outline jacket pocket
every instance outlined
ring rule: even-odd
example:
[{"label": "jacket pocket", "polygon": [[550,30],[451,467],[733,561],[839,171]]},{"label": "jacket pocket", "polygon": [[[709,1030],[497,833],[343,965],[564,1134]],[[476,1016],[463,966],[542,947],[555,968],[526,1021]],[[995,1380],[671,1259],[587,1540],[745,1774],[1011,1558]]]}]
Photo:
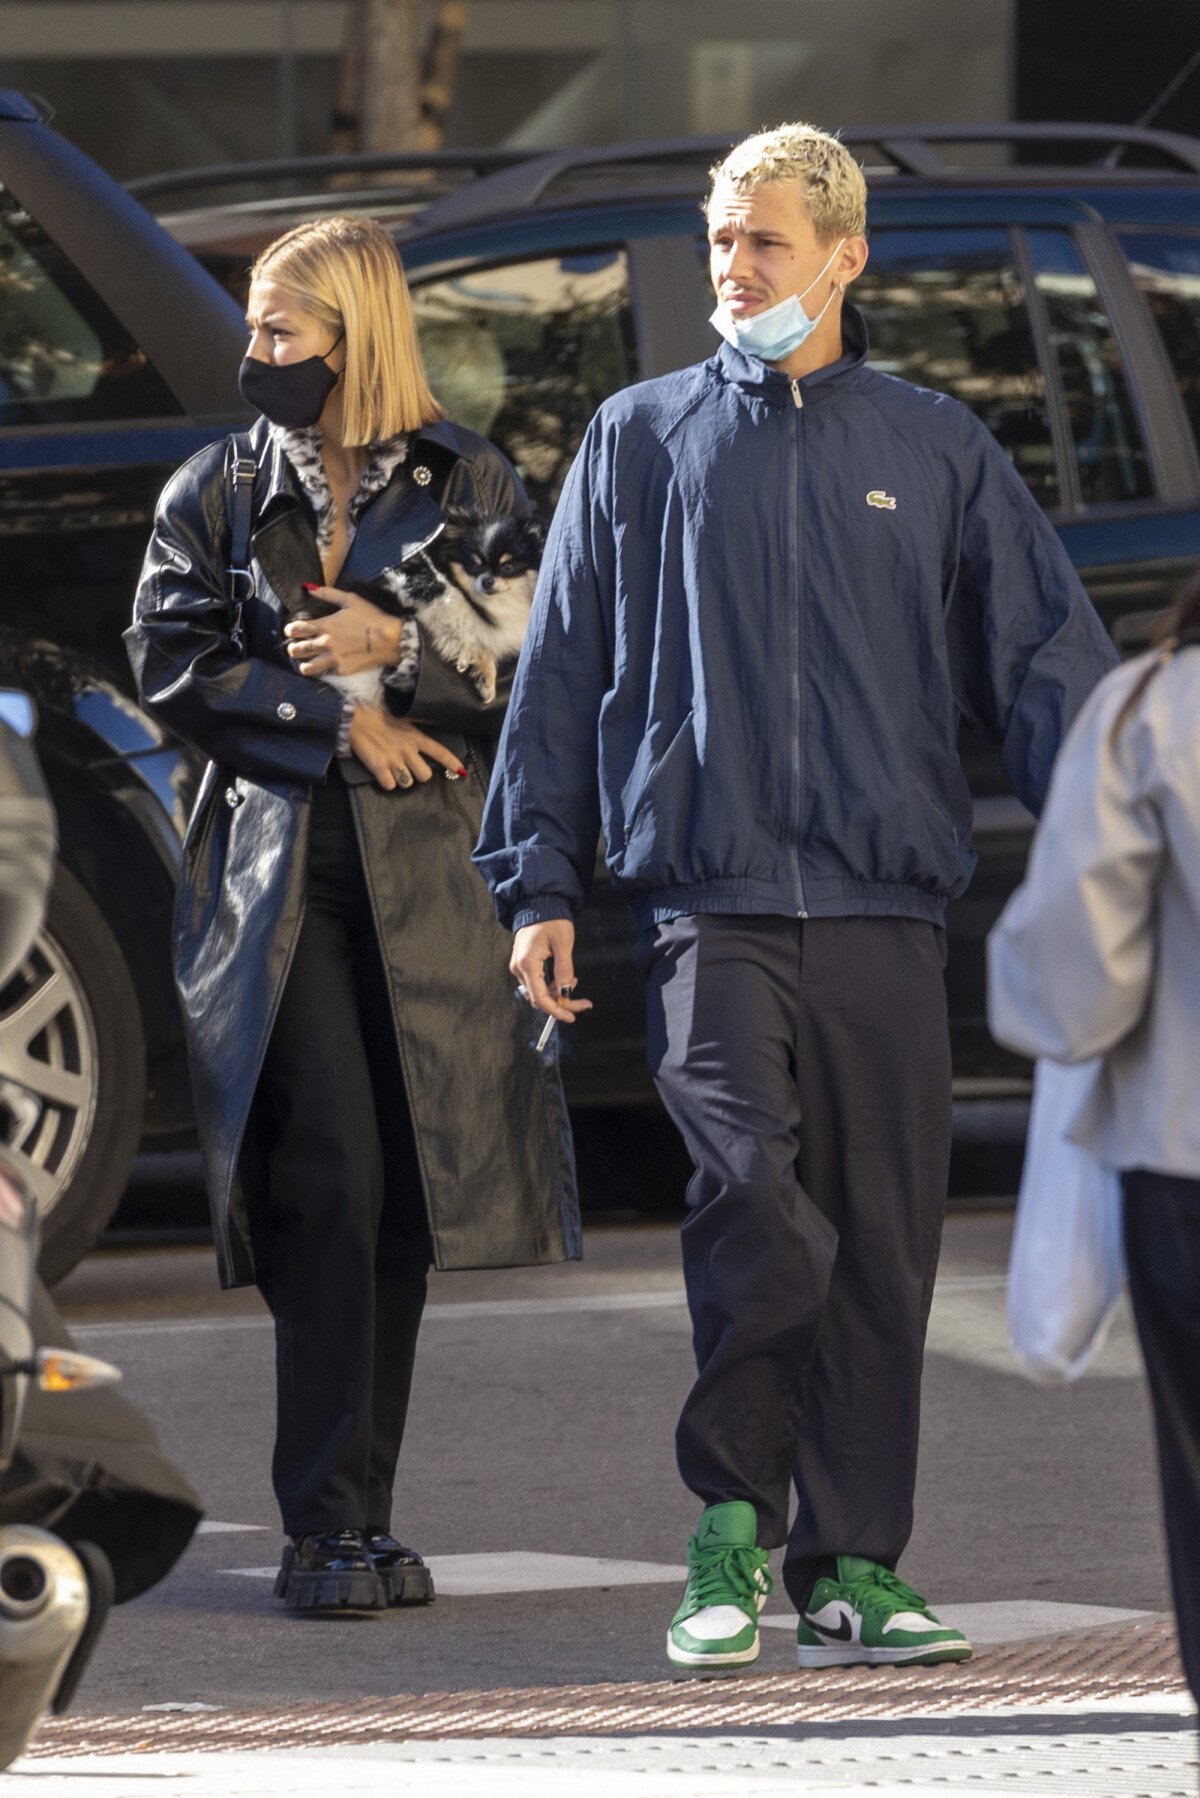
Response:
[{"label": "jacket pocket", "polygon": [[914,778],[908,806],[899,806],[894,815],[888,817],[873,861],[867,864],[879,868],[877,877],[941,894],[952,895],[966,883],[965,840],[946,803],[927,784]]},{"label": "jacket pocket", "polygon": [[662,784],[673,762],[678,759],[683,748],[690,748],[693,742],[694,713],[689,711],[658,760],[651,764],[644,778],[636,788],[627,805],[624,838],[627,843],[635,832],[640,815],[652,798],[656,787]]},{"label": "jacket pocket", "polygon": [[624,878],[678,880],[691,877],[683,871],[690,860],[690,843],[696,768],[694,713],[689,711],[659,759],[652,764],[627,807],[620,860],[613,870]]}]

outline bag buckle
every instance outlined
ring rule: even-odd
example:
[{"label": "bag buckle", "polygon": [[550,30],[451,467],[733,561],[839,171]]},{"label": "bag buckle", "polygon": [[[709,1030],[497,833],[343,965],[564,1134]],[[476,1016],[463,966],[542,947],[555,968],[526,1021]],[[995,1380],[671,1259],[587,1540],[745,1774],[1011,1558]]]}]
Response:
[{"label": "bag buckle", "polygon": [[228,596],[235,605],[243,605],[256,596],[256,583],[251,569],[243,567],[230,567],[226,570],[229,590]]}]

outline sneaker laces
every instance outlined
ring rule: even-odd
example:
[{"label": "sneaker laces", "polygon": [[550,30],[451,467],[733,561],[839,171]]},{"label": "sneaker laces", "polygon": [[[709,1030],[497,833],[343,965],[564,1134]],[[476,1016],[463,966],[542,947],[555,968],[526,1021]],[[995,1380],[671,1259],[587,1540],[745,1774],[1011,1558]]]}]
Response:
[{"label": "sneaker laces", "polygon": [[904,1607],[922,1613],[928,1613],[928,1602],[889,1568],[876,1564],[870,1573],[865,1573],[849,1583],[860,1609],[862,1600],[871,1589],[882,1589],[888,1594],[901,1602]]},{"label": "sneaker laces", "polygon": [[771,1592],[773,1584],[770,1574],[759,1558],[760,1551],[751,1547],[725,1545],[701,1548],[694,1537],[689,1544],[689,1597],[698,1610],[729,1602],[732,1594],[736,1602],[756,1610],[758,1595]]}]

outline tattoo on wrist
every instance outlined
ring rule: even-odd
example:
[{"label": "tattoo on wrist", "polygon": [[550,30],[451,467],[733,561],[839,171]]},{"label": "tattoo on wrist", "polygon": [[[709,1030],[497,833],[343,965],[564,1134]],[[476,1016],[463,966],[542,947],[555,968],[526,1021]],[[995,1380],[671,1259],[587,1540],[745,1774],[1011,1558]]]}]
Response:
[{"label": "tattoo on wrist", "polygon": [[365,627],[366,652],[369,657],[372,653],[372,626],[368,623]]}]

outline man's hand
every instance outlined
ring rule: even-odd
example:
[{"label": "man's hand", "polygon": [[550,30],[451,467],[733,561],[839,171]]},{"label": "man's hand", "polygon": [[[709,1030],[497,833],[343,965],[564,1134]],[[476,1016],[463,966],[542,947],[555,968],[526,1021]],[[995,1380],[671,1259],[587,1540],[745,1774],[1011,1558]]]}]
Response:
[{"label": "man's hand", "polygon": [[[592,1001],[568,997],[576,983],[573,966],[574,924],[569,920],[558,919],[526,926],[515,933],[510,971],[524,987],[533,1007],[565,1023],[574,1023],[576,1015],[592,1008]],[[552,978],[547,981],[545,965],[553,962]]]},{"label": "man's hand", "polygon": [[427,782],[434,773],[428,762],[439,763],[457,778],[465,778],[467,771],[454,753],[407,719],[398,718],[381,708],[359,704],[354,709],[350,727],[349,741],[351,752],[368,768],[378,785],[386,790],[411,787],[414,781]]},{"label": "man's hand", "polygon": [[306,584],[305,590],[314,597],[337,606],[338,610],[321,618],[292,620],[284,628],[288,654],[302,674],[319,677],[329,674],[349,675],[397,664],[401,651],[401,621],[358,595],[335,588]]}]

